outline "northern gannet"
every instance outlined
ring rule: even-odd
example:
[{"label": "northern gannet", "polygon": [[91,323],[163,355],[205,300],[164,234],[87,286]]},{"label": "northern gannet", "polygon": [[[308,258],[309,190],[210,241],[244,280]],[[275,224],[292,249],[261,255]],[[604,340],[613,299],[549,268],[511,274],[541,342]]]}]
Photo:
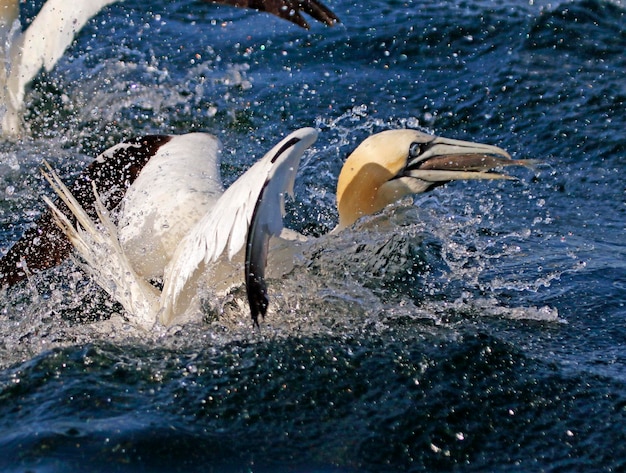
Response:
[{"label": "northern gannet", "polygon": [[[7,136],[19,135],[22,129],[22,120],[25,90],[42,68],[49,72],[61,57],[76,35],[89,20],[105,7],[119,0],[48,0],[26,30],[22,31],[19,19],[19,0],[0,0],[0,124],[2,135]],[[301,13],[310,14],[315,20],[331,25],[339,21],[336,15],[319,1],[314,0],[203,0],[208,2],[224,4],[268,12],[285,19],[305,28],[309,27]]]},{"label": "northern gannet", "polygon": [[[201,133],[173,136],[149,136],[117,145],[100,155],[69,190],[51,169],[47,178],[70,211],[45,199],[52,212],[42,217],[48,230],[35,232],[37,244],[23,240],[14,245],[36,263],[39,247],[58,252],[51,264],[67,256],[69,248],[65,235],[69,238],[97,283],[124,307],[140,326],[151,327],[158,321],[166,326],[190,308],[202,273],[214,271],[208,283],[215,284],[220,276],[214,266],[240,255],[250,308],[254,322],[266,313],[268,301],[265,284],[265,271],[270,237],[294,238],[282,225],[285,193],[291,193],[301,157],[317,138],[316,129],[303,128],[288,135],[228,188],[223,190],[219,172],[220,141],[212,135]],[[338,232],[352,225],[360,217],[373,214],[404,196],[422,193],[454,180],[485,179],[512,179],[507,175],[488,171],[496,167],[531,164],[526,160],[514,160],[500,147],[443,138],[410,129],[384,131],[367,137],[346,160],[338,178],[337,191],[338,225],[333,231]],[[7,274],[24,273],[26,268],[11,267],[20,259],[12,249],[0,262],[0,284],[11,282]],[[48,233],[53,218],[63,230]],[[162,292],[149,282],[156,278],[163,280]],[[116,224],[108,212],[119,203]]]}]

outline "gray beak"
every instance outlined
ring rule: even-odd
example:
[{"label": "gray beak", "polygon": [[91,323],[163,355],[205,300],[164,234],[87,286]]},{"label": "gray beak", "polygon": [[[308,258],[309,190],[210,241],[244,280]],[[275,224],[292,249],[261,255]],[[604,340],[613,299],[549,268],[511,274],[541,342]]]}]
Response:
[{"label": "gray beak", "polygon": [[515,179],[507,175],[488,171],[495,168],[514,165],[531,166],[536,162],[532,160],[513,160],[505,150],[495,146],[437,137],[431,141],[423,144],[419,154],[410,158],[402,175],[434,183],[438,182],[442,183],[454,180],[495,179]]}]

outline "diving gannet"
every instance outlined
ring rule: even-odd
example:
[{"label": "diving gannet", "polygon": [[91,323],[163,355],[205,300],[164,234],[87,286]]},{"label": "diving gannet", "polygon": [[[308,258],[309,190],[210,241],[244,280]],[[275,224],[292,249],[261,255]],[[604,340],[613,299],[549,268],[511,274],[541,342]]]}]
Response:
[{"label": "diving gannet", "polygon": [[[43,6],[26,30],[22,31],[19,19],[19,0],[0,0],[0,131],[5,137],[19,135],[22,129],[22,119],[26,87],[36,76],[42,68],[49,72],[61,57],[75,36],[92,17],[105,7],[119,0],[48,0]],[[224,4],[264,11],[288,20],[304,28],[310,27],[300,12],[311,15],[315,19],[331,26],[339,20],[332,11],[316,0],[203,0],[208,2]]]},{"label": "diving gannet", "polygon": [[[173,136],[151,136],[120,144],[100,155],[69,191],[53,171],[47,177],[71,213],[45,198],[63,234],[56,233],[52,244],[46,233],[38,232],[38,245],[52,248],[67,235],[97,283],[124,307],[140,326],[150,327],[158,321],[165,326],[190,309],[201,275],[223,260],[229,260],[245,251],[244,274],[251,314],[255,323],[266,314],[268,302],[264,277],[270,237],[292,237],[282,225],[285,194],[291,192],[301,156],[317,139],[317,130],[303,127],[285,138],[224,191],[221,182],[218,165],[221,145],[215,136],[202,133]],[[345,161],[337,182],[338,232],[352,225],[360,217],[373,214],[404,196],[422,193],[454,180],[489,179],[512,179],[505,174],[490,172],[493,168],[512,165],[530,165],[530,161],[513,159],[499,147],[443,138],[409,129],[383,131],[366,138]],[[7,283],[6,273],[17,272],[4,257],[0,264],[3,280]],[[120,202],[117,224],[108,216],[113,202]],[[156,278],[163,280],[163,291],[159,290],[148,282]],[[120,179],[120,167],[126,169],[125,181]]]}]

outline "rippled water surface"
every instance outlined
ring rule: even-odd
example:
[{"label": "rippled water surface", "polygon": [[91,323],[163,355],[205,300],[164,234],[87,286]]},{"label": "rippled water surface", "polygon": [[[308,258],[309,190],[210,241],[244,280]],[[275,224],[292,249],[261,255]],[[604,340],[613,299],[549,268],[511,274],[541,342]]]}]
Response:
[{"label": "rippled water surface", "polygon": [[[447,2],[327,0],[343,23],[332,28],[314,24],[309,32],[268,16],[188,0],[145,2],[128,0],[106,9],[90,22],[54,70],[39,77],[27,94],[28,134],[19,142],[0,142],[0,247],[6,251],[43,209],[40,195],[52,193],[39,176],[41,160],[48,159],[69,180],[100,151],[133,134],[203,131],[218,134],[225,144],[222,172],[230,183],[291,129],[317,126],[321,137],[303,160],[287,222],[290,227],[317,238],[286,277],[270,280],[271,310],[260,330],[253,330],[239,289],[206,311],[201,320],[149,335],[119,323],[118,308],[70,261],[1,294],[0,309],[0,466],[3,471],[283,471],[287,472],[446,471],[618,471],[626,468],[626,188],[624,183],[626,128],[626,25],[624,5],[607,1],[543,2],[456,0]],[[423,128],[443,136],[492,143],[508,149],[514,157],[542,159],[537,168],[512,170],[518,181],[456,183],[399,203],[337,235],[323,235],[335,225],[334,183],[346,155],[371,132],[405,126]],[[22,12],[27,22],[41,2]]]}]

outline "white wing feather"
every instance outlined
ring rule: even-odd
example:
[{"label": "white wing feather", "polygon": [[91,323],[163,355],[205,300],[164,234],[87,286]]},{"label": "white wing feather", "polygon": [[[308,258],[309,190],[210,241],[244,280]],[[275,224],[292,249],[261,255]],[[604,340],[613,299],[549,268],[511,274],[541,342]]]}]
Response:
[{"label": "white wing feather", "polygon": [[66,0],[48,0],[30,25],[24,32],[20,32],[19,7],[17,0],[2,5],[3,10],[0,16],[0,48],[2,64],[0,66],[0,114],[2,133],[6,136],[19,133],[22,126],[22,110],[26,86],[32,81],[42,67],[50,71],[73,40],[77,32],[95,15],[104,7],[119,0],[77,0],[73,2]]},{"label": "white wing feather", "polygon": [[13,47],[12,53],[14,64],[18,61],[19,66],[12,68],[11,74],[16,80],[16,97],[21,103],[26,85],[34,78],[43,66],[48,72],[51,70],[73,40],[77,32],[94,16],[104,7],[119,0],[78,0],[74,1],[62,0],[48,0],[18,41]]},{"label": "white wing feather", "polygon": [[[229,187],[210,212],[203,217],[180,243],[170,265],[166,270],[161,302],[163,309],[161,317],[162,322],[167,323],[173,318],[177,300],[188,284],[195,282],[194,273],[201,271],[201,264],[206,265],[216,261],[228,247],[228,257],[231,258],[243,248],[258,200],[269,179],[276,174],[278,169],[289,170],[286,177],[277,181],[281,181],[283,185],[281,189],[274,189],[282,185],[272,186],[272,192],[278,195],[291,189],[300,158],[304,152],[317,138],[317,131],[311,128],[304,128],[294,132],[285,138]],[[281,233],[283,209],[278,206],[273,213],[266,210],[259,214],[264,220],[263,227],[274,233]]]},{"label": "white wing feather", "polygon": [[275,155],[264,185],[258,198],[249,228],[247,238],[245,264],[245,280],[249,305],[253,322],[258,325],[258,315],[265,317],[268,301],[265,279],[265,273],[270,237],[279,236],[283,228],[283,219],[285,212],[285,194],[293,195],[294,184],[301,157],[306,149],[313,144],[317,137],[317,131],[310,129],[299,130],[298,142],[291,134],[291,145],[289,140],[285,140],[282,148]]},{"label": "white wing feather", "polygon": [[56,221],[85,262],[82,266],[111,297],[119,302],[132,317],[131,322],[138,327],[148,330],[154,326],[159,306],[158,291],[144,279],[137,275],[120,246],[115,225],[109,218],[94,185],[95,200],[100,226],[96,225],[53,170],[48,166],[49,174],[43,173],[54,190],[77,218],[77,227],[73,226],[69,219],[58,209],[54,203],[44,196],[44,200],[53,213]]},{"label": "white wing feather", "polygon": [[219,159],[222,145],[215,136],[205,133],[191,133],[183,135],[172,136],[169,142],[161,146],[146,164],[123,198],[119,215],[118,230],[121,245],[138,274],[146,279],[162,278],[167,264],[173,256],[180,241],[220,198],[223,190],[219,169]]},{"label": "white wing feather", "polygon": [[293,191],[293,184],[301,157],[317,138],[317,132],[311,128],[302,128],[285,138],[227,189],[215,205],[190,231],[178,246],[170,263],[165,270],[163,291],[159,299],[157,290],[139,275],[120,244],[119,230],[109,218],[94,187],[99,224],[94,223],[54,172],[50,169],[51,176],[46,175],[53,188],[77,218],[78,223],[75,227],[49,199],[44,198],[55,215],[57,222],[84,260],[84,268],[95,277],[96,282],[124,307],[133,316],[132,323],[148,329],[156,322],[156,315],[160,314],[161,322],[167,324],[174,318],[177,301],[184,291],[188,301],[192,300],[196,288],[194,282],[205,266],[215,262],[227,249],[229,258],[240,252],[248,238],[247,262],[254,266],[257,277],[263,280],[267,255],[267,244],[270,236],[281,234],[284,211],[284,195]]}]

